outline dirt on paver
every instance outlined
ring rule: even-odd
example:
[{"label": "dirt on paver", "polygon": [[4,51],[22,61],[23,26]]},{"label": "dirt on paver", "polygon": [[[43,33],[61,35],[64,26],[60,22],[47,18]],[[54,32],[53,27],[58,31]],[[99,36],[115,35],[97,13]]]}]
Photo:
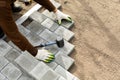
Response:
[{"label": "dirt on paver", "polygon": [[75,36],[71,42],[71,43],[75,45],[75,49],[71,55],[70,56],[75,59],[75,63],[71,68],[69,71],[76,76],[82,80],[120,80],[120,1],[118,0],[57,0],[58,2],[62,4],[62,11],[65,13],[69,14],[75,22],[75,26],[71,29],[75,34]]}]

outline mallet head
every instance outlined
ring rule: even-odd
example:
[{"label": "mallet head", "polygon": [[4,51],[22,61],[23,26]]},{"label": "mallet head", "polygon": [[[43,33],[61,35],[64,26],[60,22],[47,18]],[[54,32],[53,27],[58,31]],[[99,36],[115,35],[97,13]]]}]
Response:
[{"label": "mallet head", "polygon": [[56,42],[57,46],[61,48],[64,46],[64,39],[61,37],[57,37]]}]

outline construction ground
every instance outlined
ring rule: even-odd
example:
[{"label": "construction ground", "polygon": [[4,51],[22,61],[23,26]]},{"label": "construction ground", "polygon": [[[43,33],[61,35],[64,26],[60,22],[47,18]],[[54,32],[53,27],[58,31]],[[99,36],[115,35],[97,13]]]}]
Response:
[{"label": "construction ground", "polygon": [[[75,64],[73,65],[69,71],[76,76],[82,80],[120,80],[120,31],[120,0],[55,0],[58,2],[63,5],[61,10],[65,13],[69,14],[75,22],[75,24],[73,28],[71,28],[71,31],[75,33],[75,35],[71,43],[75,45],[75,49],[71,55],[70,56],[75,60]],[[22,15],[28,10],[35,4],[34,2],[31,6],[27,7],[23,4],[21,5],[25,7],[24,8],[22,12],[15,14],[13,14],[15,20],[16,19]]]}]

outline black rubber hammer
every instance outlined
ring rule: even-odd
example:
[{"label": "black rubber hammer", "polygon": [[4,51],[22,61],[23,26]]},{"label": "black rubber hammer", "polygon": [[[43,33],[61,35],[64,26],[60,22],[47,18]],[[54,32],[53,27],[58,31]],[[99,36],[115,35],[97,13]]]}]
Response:
[{"label": "black rubber hammer", "polygon": [[62,37],[58,36],[56,40],[53,42],[43,43],[37,46],[34,47],[43,47],[52,45],[56,44],[59,48],[62,48],[64,45],[64,39]]}]

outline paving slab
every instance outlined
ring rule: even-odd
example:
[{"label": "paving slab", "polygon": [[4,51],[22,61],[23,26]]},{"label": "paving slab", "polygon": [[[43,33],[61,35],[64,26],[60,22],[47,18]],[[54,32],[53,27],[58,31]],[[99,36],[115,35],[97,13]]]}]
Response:
[{"label": "paving slab", "polygon": [[58,26],[60,27],[54,32],[58,35],[63,36],[63,37],[66,41],[70,41],[74,36],[74,33],[71,31],[67,29],[62,26]]},{"label": "paving slab", "polygon": [[49,18],[46,19],[40,24],[45,27],[51,31],[55,31],[59,26],[59,25]]},{"label": "paving slab", "polygon": [[22,76],[19,76],[21,77],[17,80],[36,80],[32,77],[27,75],[22,74]]},{"label": "paving slab", "polygon": [[8,44],[20,52],[21,52],[21,49],[16,46],[12,41],[9,41]]},{"label": "paving slab", "polygon": [[55,43],[54,45],[46,46],[45,49],[46,49],[55,55],[60,49]]},{"label": "paving slab", "polygon": [[5,57],[1,56],[0,57],[0,72],[9,62]]},{"label": "paving slab", "polygon": [[70,22],[65,20],[62,20],[62,24],[61,25],[68,29],[72,28],[74,25],[74,21]]},{"label": "paving slab", "polygon": [[61,6],[62,5],[54,0],[50,0],[52,3],[56,8],[60,8]]},{"label": "paving slab", "polygon": [[61,48],[60,52],[61,50],[61,53],[66,53],[64,54],[70,55],[74,49],[76,47],[74,45],[70,43],[65,40],[64,41],[64,46],[65,47]]},{"label": "paving slab", "polygon": [[57,35],[56,35],[52,32],[47,29],[46,29],[40,34],[40,38],[41,37],[47,41],[49,42],[50,41],[55,41],[57,37]]},{"label": "paving slab", "polygon": [[61,76],[58,80],[67,80],[65,78]]},{"label": "paving slab", "polygon": [[73,59],[66,54],[60,51],[55,55],[55,62],[60,65],[65,69],[67,70],[73,65],[74,61],[74,59]]},{"label": "paving slab", "polygon": [[59,65],[59,67],[58,65],[56,69],[55,70],[56,72],[67,80],[74,80],[75,76],[69,72]]},{"label": "paving slab", "polygon": [[30,43],[34,46],[38,46],[39,44],[44,43],[47,41],[45,40],[38,35],[32,32],[28,34],[26,38],[27,38]]},{"label": "paving slab", "polygon": [[34,58],[36,57],[34,57],[29,53],[26,51],[22,53],[15,61],[19,66],[27,72],[30,72],[33,68],[34,70],[34,67],[40,62],[36,59]]},{"label": "paving slab", "polygon": [[33,32],[37,34],[39,34],[46,29],[45,28],[45,27],[40,24],[40,23],[36,21],[32,21],[26,28]]},{"label": "paving slab", "polygon": [[7,65],[1,72],[2,74],[10,80],[17,80],[22,74],[22,72],[16,67],[12,64],[11,63]]},{"label": "paving slab", "polygon": [[18,25],[18,29],[22,34],[23,35],[25,36],[31,32],[23,26],[22,25]]},{"label": "paving slab", "polygon": [[8,61],[12,62],[19,56],[20,56],[21,53],[15,49],[11,49],[5,56],[5,57]]},{"label": "paving slab", "polygon": [[58,65],[56,62],[53,62],[49,63],[45,63],[46,65],[50,67],[50,68],[54,70]]},{"label": "paving slab", "polygon": [[37,80],[41,80],[42,77],[50,70],[52,69],[45,64],[46,63],[40,62],[36,65],[37,66],[33,68],[29,73]]},{"label": "paving slab", "polygon": [[6,41],[0,40],[0,55],[3,56],[9,51],[13,48],[5,42]]},{"label": "paving slab", "polygon": [[0,80],[8,80],[4,75],[0,73]]},{"label": "paving slab", "polygon": [[27,20],[30,15],[34,12],[41,8],[42,6],[39,4],[37,4],[34,6],[27,12],[21,17],[16,21],[17,26],[18,25],[22,24],[25,20]]},{"label": "paving slab", "polygon": [[48,72],[44,74],[42,78],[39,80],[58,80],[60,76],[61,75],[58,75],[55,71],[51,70],[48,71]]},{"label": "paving slab", "polygon": [[53,20],[57,19],[56,18],[55,14],[53,12],[49,12],[47,9],[45,10],[41,13]]},{"label": "paving slab", "polygon": [[31,19],[36,21],[40,23],[44,21],[47,17],[40,13],[36,11],[32,13],[29,17]]}]

